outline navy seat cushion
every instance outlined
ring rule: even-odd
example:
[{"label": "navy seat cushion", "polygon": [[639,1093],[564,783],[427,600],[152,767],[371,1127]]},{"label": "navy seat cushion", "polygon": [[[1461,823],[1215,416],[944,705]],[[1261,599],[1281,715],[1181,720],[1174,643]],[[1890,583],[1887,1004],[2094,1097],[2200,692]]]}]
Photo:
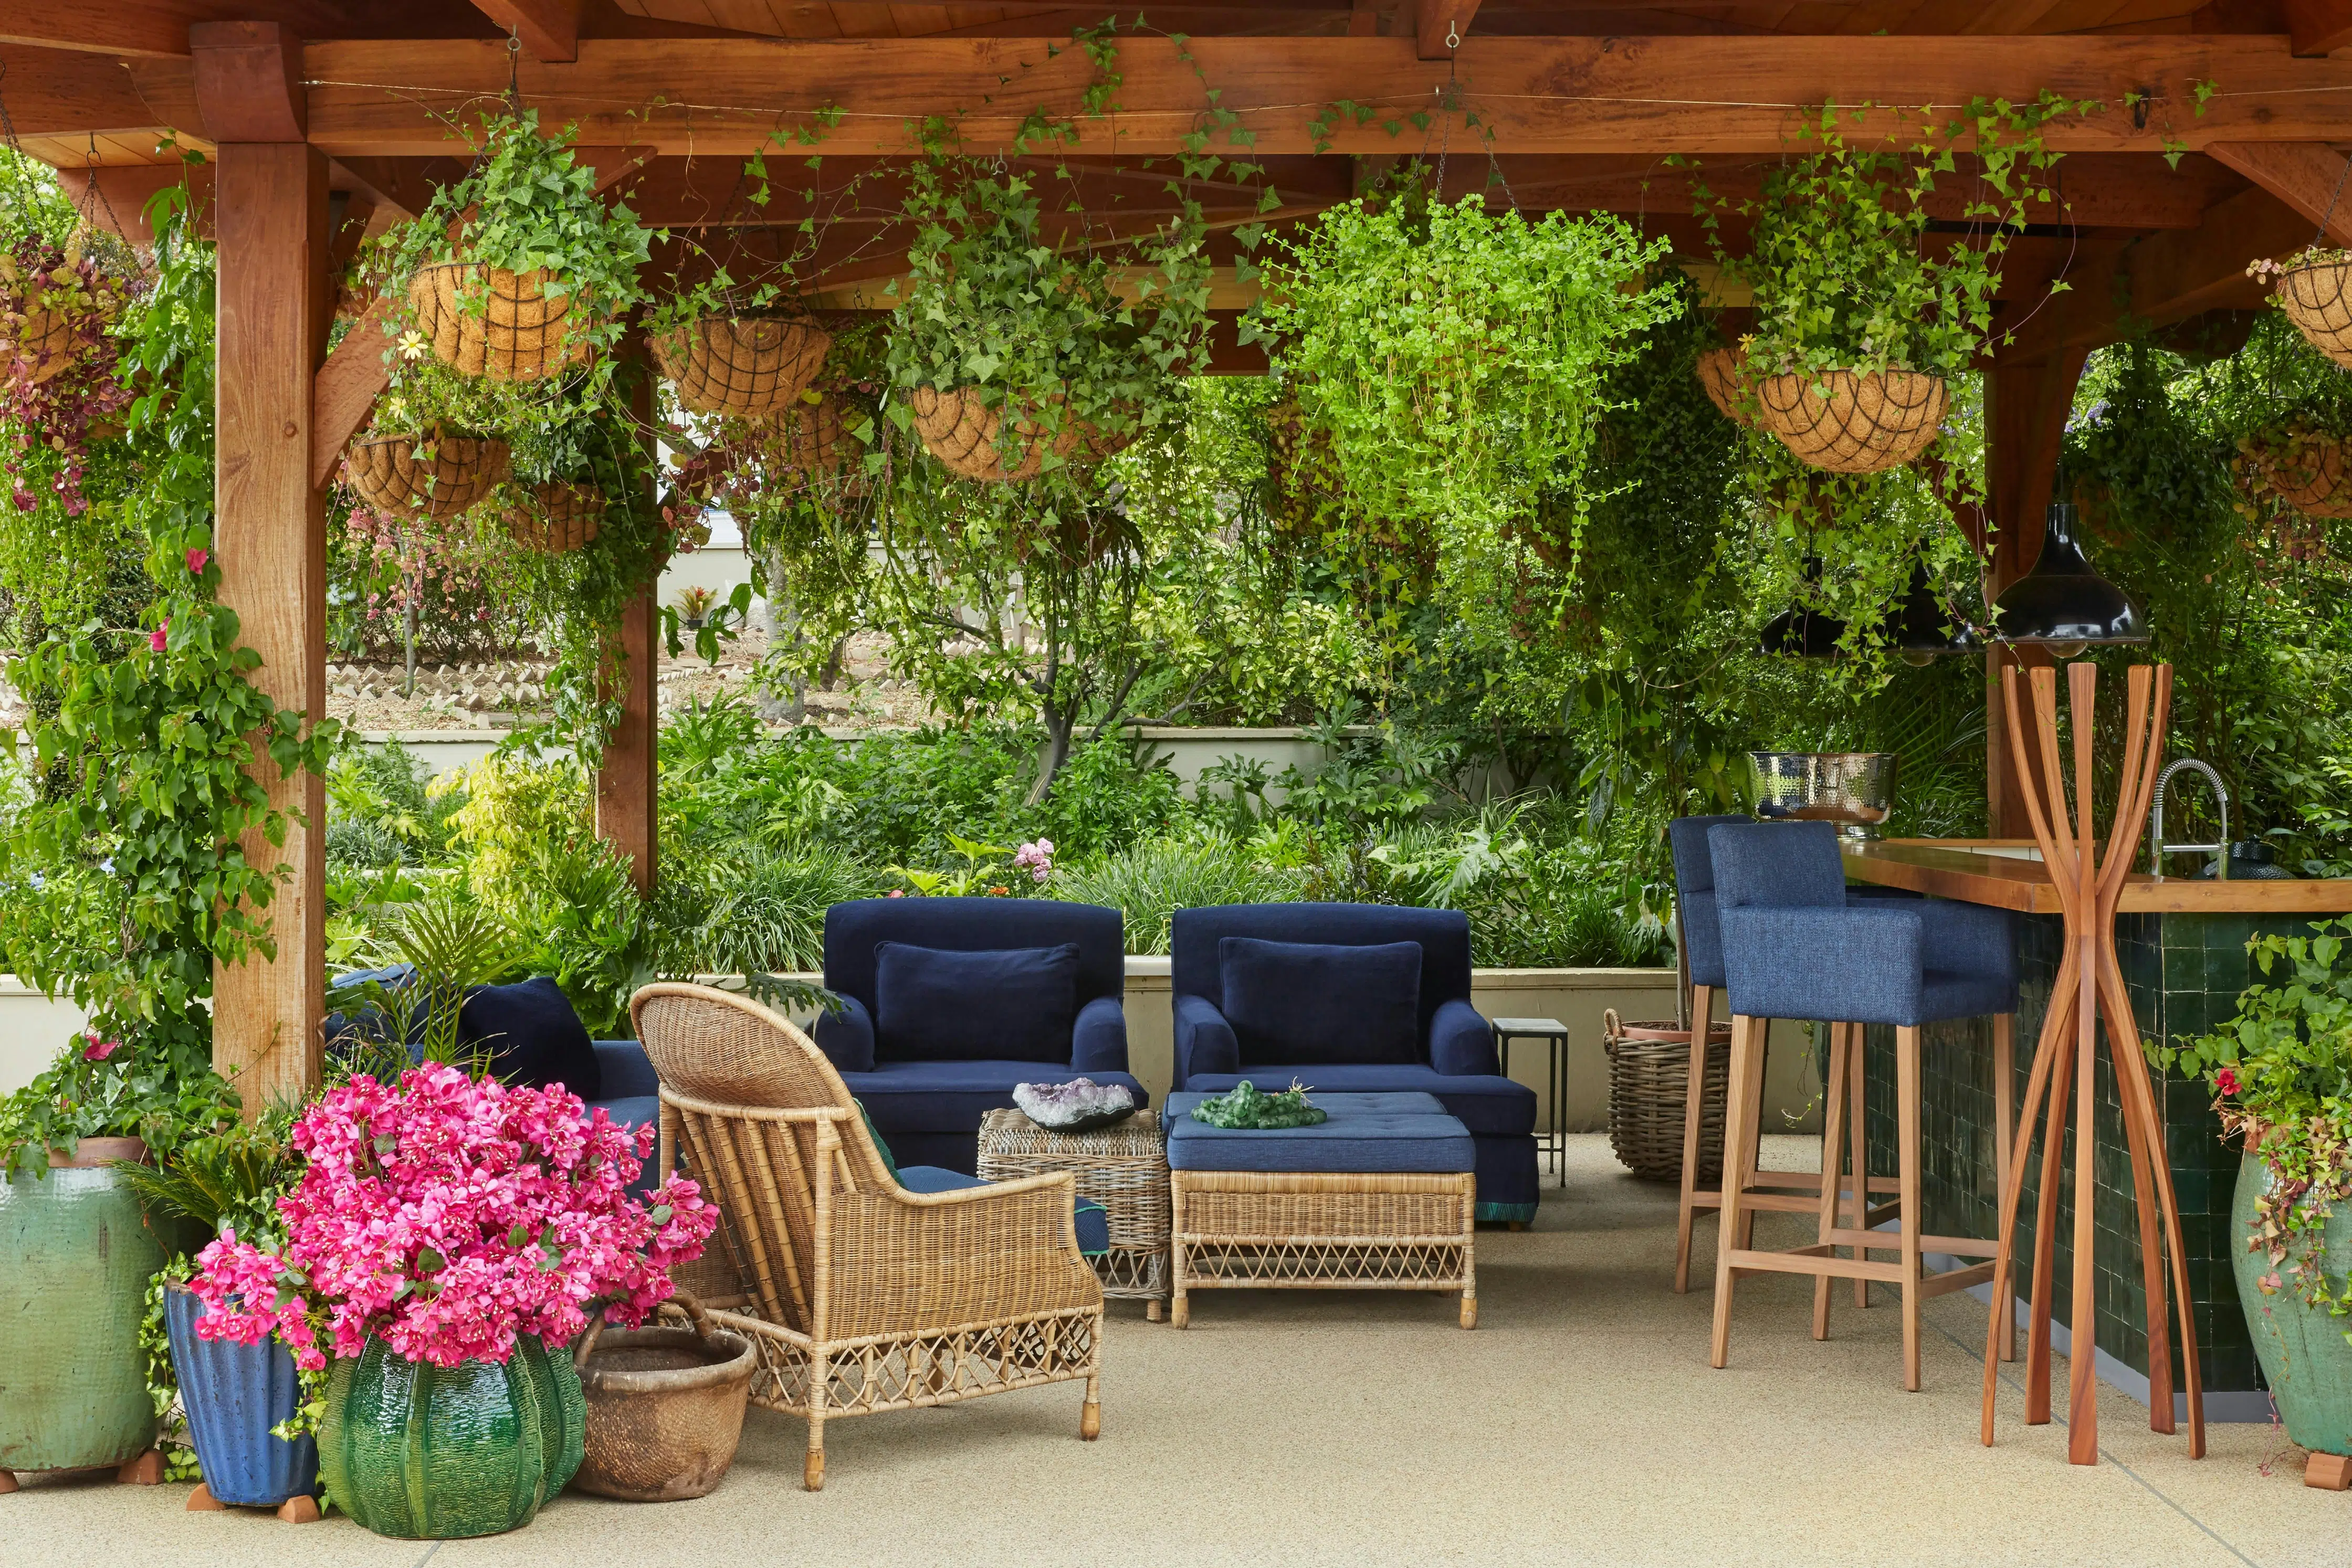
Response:
[{"label": "navy seat cushion", "polygon": [[960,1134],[970,1139],[989,1110],[1013,1105],[1013,1086],[1024,1082],[1061,1083],[1084,1075],[1097,1082],[1126,1085],[1141,1107],[1150,1103],[1142,1084],[1130,1074],[1091,1071],[1083,1073],[1020,1061],[919,1061],[877,1062],[873,1071],[842,1073],[845,1083],[866,1111],[875,1128],[891,1137],[908,1133]]},{"label": "navy seat cushion", "polygon": [[1241,1066],[1245,1070],[1269,1063],[1412,1063],[1420,1055],[1419,1002],[1423,950],[1418,941],[1348,945],[1292,943],[1228,936],[1217,944],[1223,1013],[1234,1030]]},{"label": "navy seat cushion", "polygon": [[489,1049],[491,1074],[509,1084],[542,1088],[560,1083],[588,1103],[603,1098],[601,1064],[585,1029],[572,1005],[551,977],[538,977],[510,985],[478,987],[468,994],[459,1011],[459,1036],[463,1042]]},{"label": "navy seat cushion", "polygon": [[956,951],[886,941],[876,946],[876,1061],[1005,1060],[1067,1064],[1071,1059],[1079,958],[1077,944],[980,951]]},{"label": "navy seat cushion", "polygon": [[1193,1075],[1186,1088],[1212,1093],[1224,1093],[1246,1077],[1263,1090],[1286,1087],[1295,1077],[1308,1086],[1310,1099],[1319,1103],[1322,1093],[1423,1092],[1433,1097],[1477,1137],[1531,1135],[1538,1110],[1535,1090],[1499,1075],[1446,1075],[1425,1064],[1296,1064],[1270,1066],[1254,1072]]},{"label": "navy seat cushion", "polygon": [[[977,1187],[989,1185],[979,1177],[935,1166],[911,1165],[895,1172],[901,1186],[911,1193],[930,1194]],[[1075,1202],[1076,1234],[1080,1251],[1090,1257],[1108,1252],[1109,1241],[1107,1210],[1098,1203],[1081,1198]]]},{"label": "navy seat cushion", "polygon": [[1321,1094],[1312,1101],[1328,1113],[1328,1121],[1313,1126],[1286,1129],[1223,1129],[1194,1120],[1190,1112],[1207,1096],[1192,1091],[1171,1094],[1163,1113],[1171,1169],[1204,1171],[1468,1173],[1475,1168],[1474,1141],[1467,1128],[1428,1093]]}]

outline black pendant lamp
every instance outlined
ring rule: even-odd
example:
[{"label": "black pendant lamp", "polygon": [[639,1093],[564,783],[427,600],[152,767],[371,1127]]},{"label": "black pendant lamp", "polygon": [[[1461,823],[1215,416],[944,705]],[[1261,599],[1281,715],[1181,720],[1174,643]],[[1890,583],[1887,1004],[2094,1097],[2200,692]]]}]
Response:
[{"label": "black pendant lamp", "polygon": [[[1759,636],[1759,651],[1767,655],[1832,660],[1844,654],[1839,644],[1846,631],[1846,623],[1840,619],[1796,605],[1766,623]],[[1824,570],[1820,557],[1807,557],[1802,567],[1802,577],[1808,584],[1818,584]]]},{"label": "black pendant lamp", "polygon": [[1937,657],[1976,651],[1979,640],[1966,624],[1954,619],[1935,594],[1924,560],[1916,560],[1911,581],[1903,601],[1889,616],[1882,630],[1885,637],[1906,664],[1922,667]]},{"label": "black pendant lamp", "polygon": [[1995,636],[2006,643],[2043,645],[2058,659],[2073,659],[2093,644],[2147,643],[2149,637],[2142,613],[2127,596],[2092,570],[2074,538],[2075,507],[2054,502],[2048,509],[2042,551],[2032,570],[2002,591],[1996,600]]}]

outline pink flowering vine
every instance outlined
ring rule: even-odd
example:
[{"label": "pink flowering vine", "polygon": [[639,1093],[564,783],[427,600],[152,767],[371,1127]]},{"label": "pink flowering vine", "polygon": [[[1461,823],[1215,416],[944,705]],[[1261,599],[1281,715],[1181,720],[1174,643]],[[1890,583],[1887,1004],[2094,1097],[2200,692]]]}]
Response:
[{"label": "pink flowering vine", "polygon": [[273,1251],[226,1230],[200,1254],[193,1291],[207,1305],[199,1335],[255,1344],[274,1331],[307,1369],[359,1354],[372,1336],[404,1358],[450,1368],[470,1360],[504,1362],[521,1333],[562,1342],[584,1327],[586,1303],[602,1298],[614,1322],[636,1325],[671,1293],[668,1269],[698,1257],[719,1218],[693,1181],[673,1175],[644,1202],[628,1193],[655,1142],[651,1126],[631,1133],[560,1086],[543,1090],[475,1082],[456,1067],[430,1062],[387,1086],[363,1075],[321,1097],[293,1126],[291,1144],[309,1162],[296,1188],[278,1202],[287,1240]]},{"label": "pink flowering vine", "polygon": [[101,1040],[97,1032],[87,1032],[84,1037],[86,1043],[81,1054],[85,1060],[96,1061],[106,1060],[121,1049],[122,1042],[119,1040]]},{"label": "pink flowering vine", "polygon": [[192,574],[200,574],[204,570],[210,559],[208,550],[201,547],[188,549],[185,556],[187,570]]},{"label": "pink flowering vine", "polygon": [[169,622],[167,618],[160,622],[151,633],[149,641],[152,651],[160,653],[165,652],[167,646]]}]

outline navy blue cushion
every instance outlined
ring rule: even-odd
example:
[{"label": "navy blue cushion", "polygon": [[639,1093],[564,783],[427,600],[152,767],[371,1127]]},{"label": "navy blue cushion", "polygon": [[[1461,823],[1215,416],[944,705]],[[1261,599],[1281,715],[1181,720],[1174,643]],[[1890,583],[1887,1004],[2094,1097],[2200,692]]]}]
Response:
[{"label": "navy blue cushion", "polygon": [[876,948],[875,1054],[877,1061],[1016,1060],[1067,1065],[1071,1059],[1080,951],[1076,944],[979,952],[940,949],[886,940]]},{"label": "navy blue cushion", "polygon": [[1287,1129],[1223,1129],[1193,1120],[1190,1112],[1207,1096],[1194,1092],[1171,1094],[1162,1116],[1171,1168],[1194,1171],[1452,1173],[1473,1171],[1475,1163],[1472,1134],[1431,1095],[1420,1093],[1329,1094],[1314,1097],[1314,1103],[1328,1112],[1328,1121],[1313,1126]]},{"label": "navy blue cushion", "polygon": [[587,1102],[603,1099],[601,1065],[578,1013],[552,977],[537,977],[513,985],[478,987],[468,994],[459,1011],[459,1036],[467,1045],[488,1047],[491,1073],[507,1083],[542,1088],[560,1083]]},{"label": "navy blue cushion", "polygon": [[1125,950],[1120,910],[1045,899],[907,897],[845,901],[827,908],[824,938],[824,984],[830,989],[875,1009],[877,946],[887,940],[956,952],[1076,943],[1081,954],[1076,1005],[1123,994]]},{"label": "navy blue cushion", "polygon": [[[1206,906],[1178,910],[1171,918],[1171,993],[1178,998],[1195,996],[1217,1004],[1224,995],[1218,952],[1223,937],[1236,936],[1299,944],[1366,945],[1412,942],[1421,946],[1420,991],[1415,1016],[1416,1043],[1426,1041],[1437,1009],[1449,998],[1469,999],[1473,989],[1468,916],[1459,911],[1368,904],[1284,903],[1278,904]],[[1178,1073],[1192,1070],[1180,1052]]]},{"label": "navy blue cushion", "polygon": [[[939,1167],[925,1166],[909,1166],[895,1173],[902,1187],[912,1193],[931,1194],[972,1188],[989,1185],[979,1177]],[[1108,1212],[1100,1204],[1079,1197],[1075,1204],[1076,1234],[1080,1252],[1091,1257],[1108,1252],[1109,1246]]]},{"label": "navy blue cushion", "polygon": [[625,1098],[653,1097],[658,1094],[659,1080],[641,1042],[633,1040],[599,1040],[591,1042],[599,1064],[601,1097],[609,1102]]},{"label": "navy blue cushion", "polygon": [[1416,1009],[1421,986],[1422,947],[1412,941],[1358,946],[1282,942],[1227,936],[1217,944],[1223,992],[1220,1009],[1234,1030],[1243,1070],[1275,1061],[1409,1063],[1418,1059],[1422,1031]]},{"label": "navy blue cushion", "polygon": [[1534,1089],[1501,1075],[1449,1075],[1423,1063],[1396,1064],[1277,1064],[1252,1073],[1213,1073],[1197,1075],[1188,1081],[1188,1088],[1211,1093],[1224,1092],[1246,1077],[1262,1088],[1286,1087],[1295,1076],[1309,1087],[1310,1099],[1320,1104],[1322,1093],[1417,1092],[1429,1094],[1477,1136],[1522,1136],[1532,1134],[1538,1103]]},{"label": "navy blue cushion", "polygon": [[1715,881],[1706,834],[1715,826],[1749,824],[1753,820],[1745,816],[1717,815],[1677,818],[1667,824],[1676,886],[1678,927],[1691,985],[1718,988],[1724,984],[1722,948],[1714,894]]},{"label": "navy blue cushion", "polygon": [[1097,1082],[1123,1084],[1136,1096],[1139,1106],[1148,1104],[1148,1096],[1139,1082],[1129,1074],[1090,1071],[1085,1073],[1019,1061],[879,1061],[873,1071],[843,1073],[844,1083],[866,1107],[875,1126],[895,1141],[903,1133],[975,1134],[987,1110],[1013,1106],[1012,1088],[1021,1082],[1062,1083],[1083,1074]]}]

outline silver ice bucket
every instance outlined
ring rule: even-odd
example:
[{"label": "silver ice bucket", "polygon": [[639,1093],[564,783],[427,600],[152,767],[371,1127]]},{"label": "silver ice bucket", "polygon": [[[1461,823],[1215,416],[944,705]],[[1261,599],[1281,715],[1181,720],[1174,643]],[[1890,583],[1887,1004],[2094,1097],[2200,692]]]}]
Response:
[{"label": "silver ice bucket", "polygon": [[1897,758],[1892,753],[1795,753],[1758,751],[1748,754],[1756,815],[1768,820],[1824,821],[1841,824],[1850,832],[1870,837],[1889,814]]}]

